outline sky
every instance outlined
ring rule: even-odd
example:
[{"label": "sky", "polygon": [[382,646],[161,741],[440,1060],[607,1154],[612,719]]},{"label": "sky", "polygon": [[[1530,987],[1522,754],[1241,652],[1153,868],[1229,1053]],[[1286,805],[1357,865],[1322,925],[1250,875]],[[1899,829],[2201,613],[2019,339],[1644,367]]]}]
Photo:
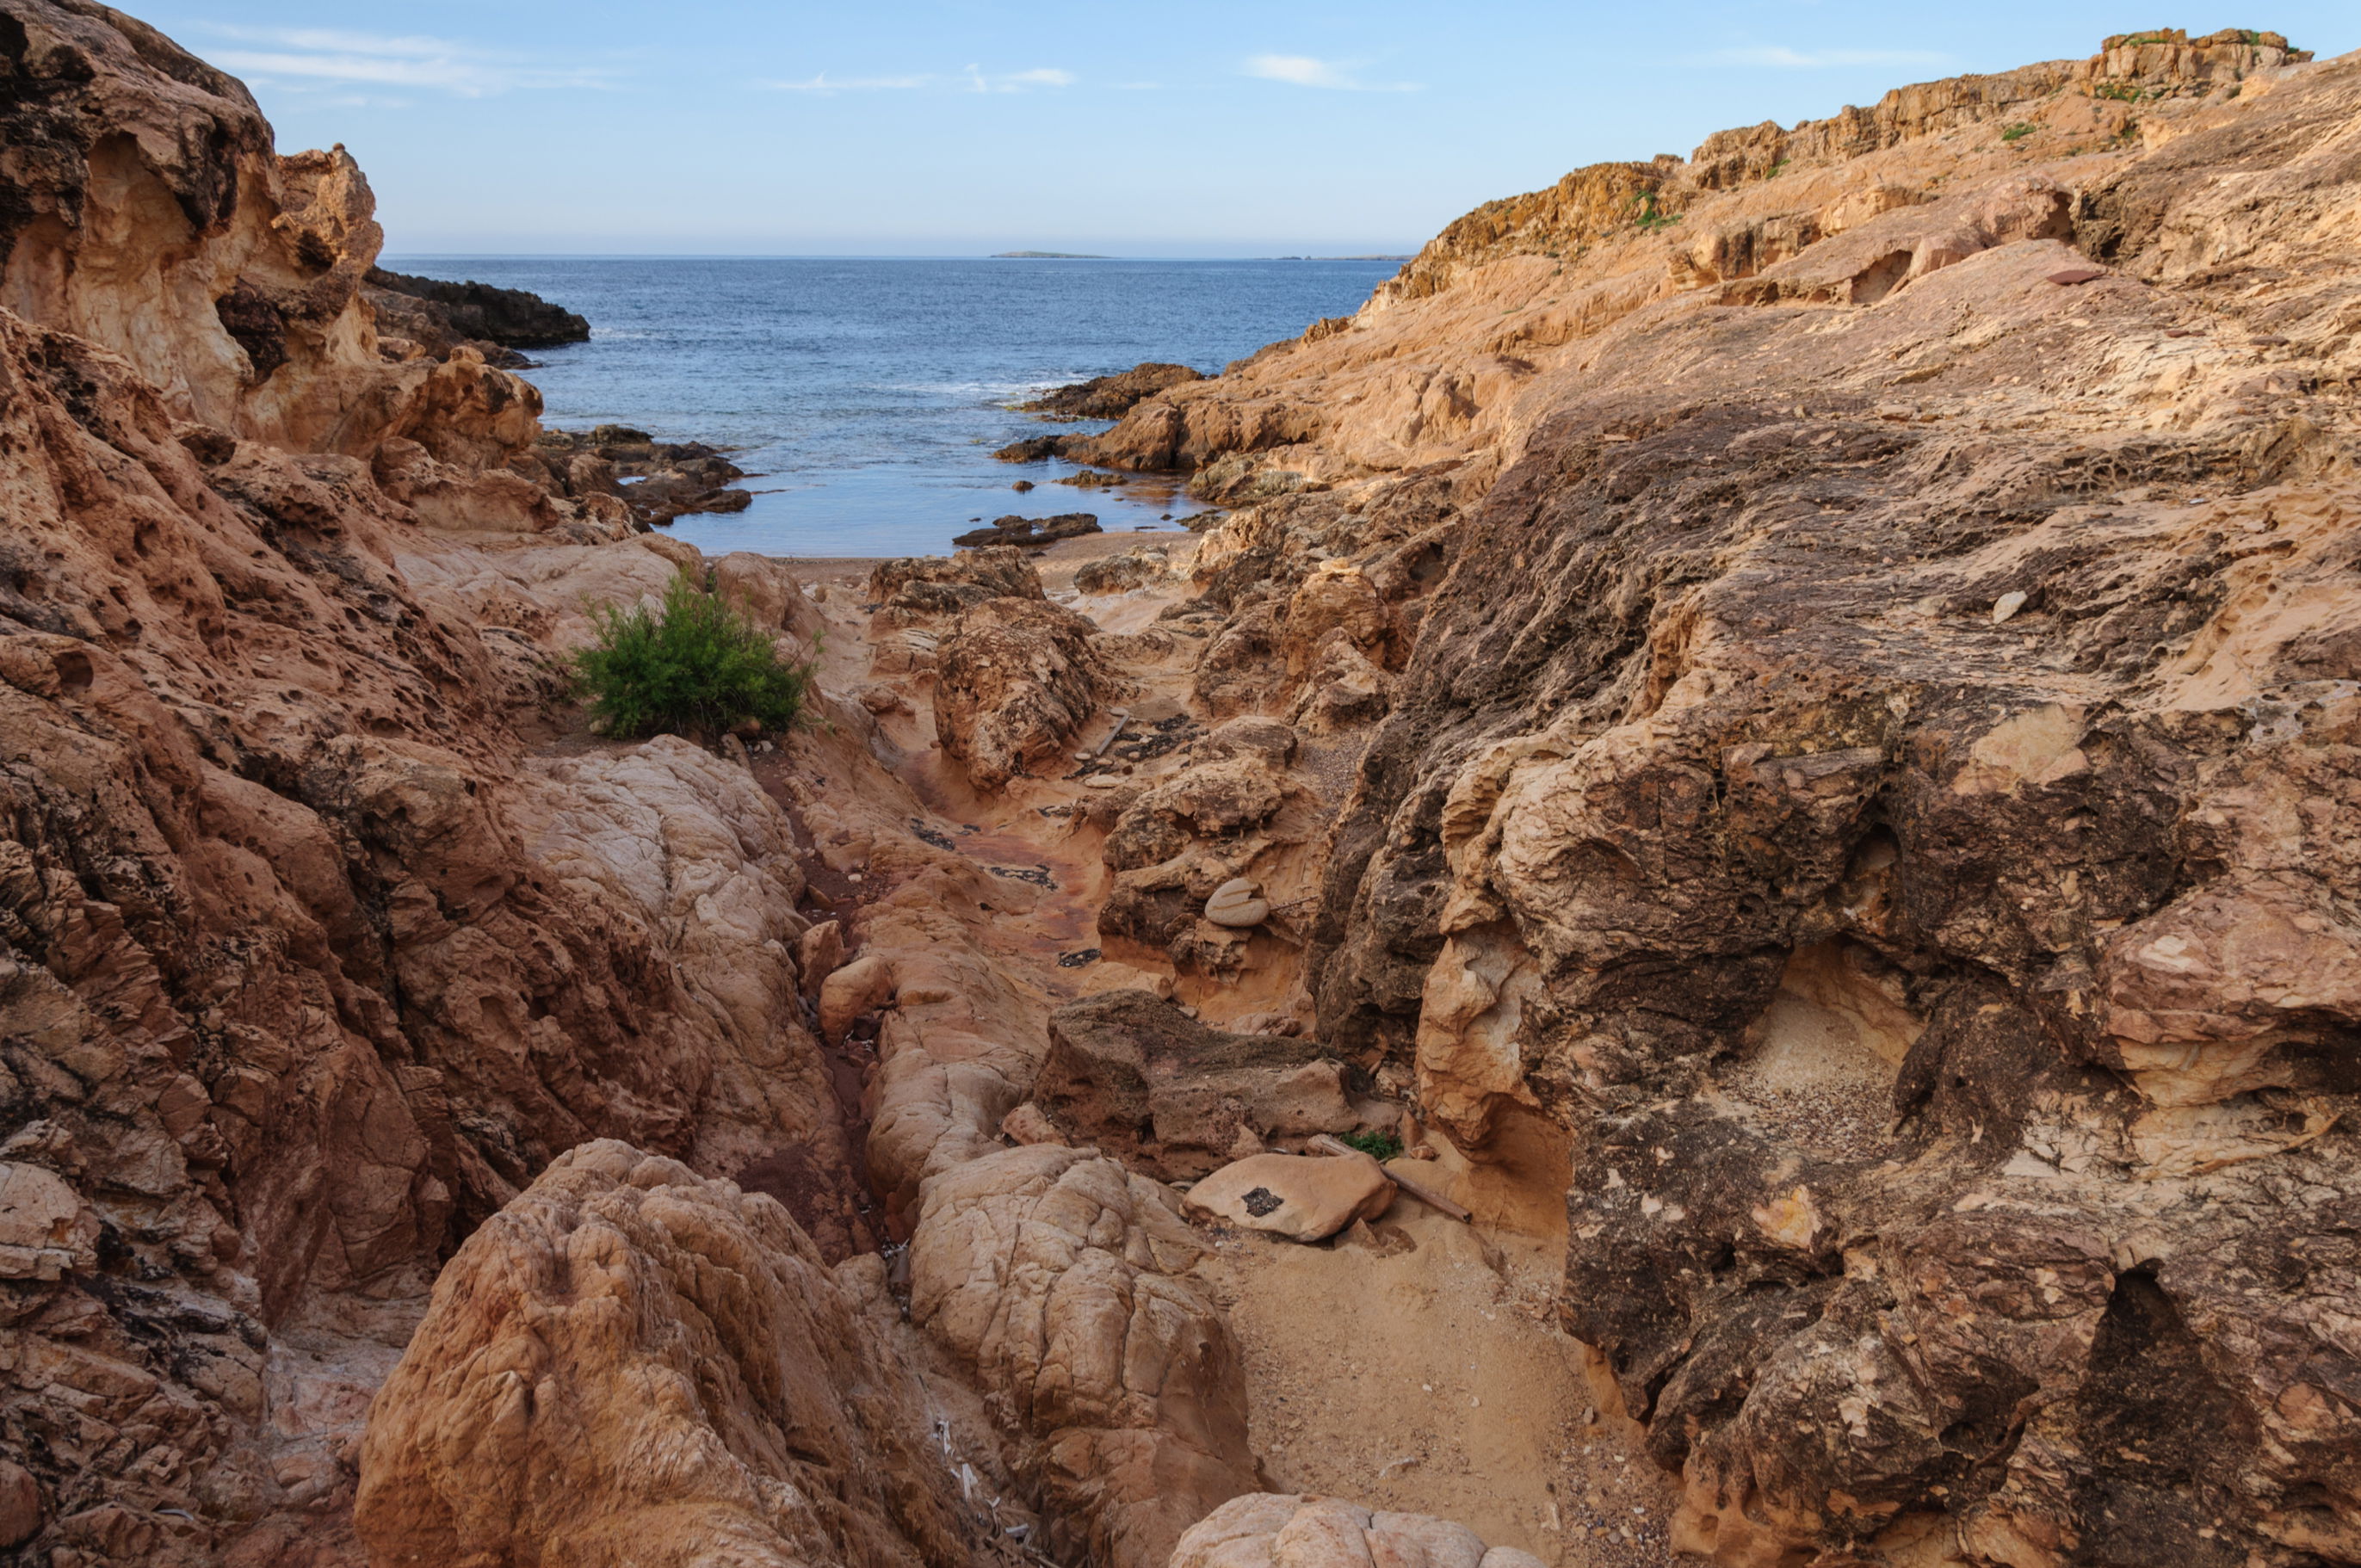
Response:
[{"label": "sky", "polygon": [[1861,0],[1532,4],[1515,0],[1089,4],[1077,0],[410,0],[400,7],[343,0],[131,0],[134,11],[252,87],[287,150],[344,142],[371,178],[390,254],[975,255],[1017,247],[1159,258],[1406,253],[1477,203],[1544,186],[1582,163],[1686,152],[1719,127],[1822,116],[1907,82],[2094,52],[2103,36],[2165,26],[2273,27],[2323,57],[2361,47],[2361,6],[2349,0],[2272,0],[2268,15],[2180,10],[2154,0],[1992,0],[1971,7]]}]

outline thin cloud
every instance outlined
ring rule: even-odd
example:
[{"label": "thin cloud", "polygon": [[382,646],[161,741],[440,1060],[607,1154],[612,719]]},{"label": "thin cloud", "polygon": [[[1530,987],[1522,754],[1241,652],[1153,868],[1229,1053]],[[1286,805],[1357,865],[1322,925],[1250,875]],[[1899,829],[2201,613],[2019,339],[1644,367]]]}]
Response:
[{"label": "thin cloud", "polygon": [[972,64],[953,74],[929,73],[832,78],[822,72],[807,79],[762,81],[754,84],[763,90],[829,95],[855,92],[933,90],[980,93],[1020,93],[1038,88],[1058,88],[1071,85],[1079,79],[1071,72],[1057,68],[1037,68],[1004,73],[988,73]]},{"label": "thin cloud", "polygon": [[213,62],[259,82],[315,93],[337,86],[368,85],[434,91],[463,97],[482,97],[518,89],[588,89],[608,86],[613,72],[587,67],[554,67],[480,49],[462,42],[422,35],[381,35],[334,29],[280,29],[214,25],[204,30],[225,38],[272,47],[212,50]]},{"label": "thin cloud", "polygon": [[1360,80],[1355,72],[1365,61],[1324,60],[1314,57],[1272,54],[1250,56],[1242,68],[1246,75],[1298,86],[1345,91],[1412,92],[1421,90],[1417,83],[1370,83]]},{"label": "thin cloud", "polygon": [[831,79],[820,72],[808,79],[798,81],[769,81],[758,84],[770,91],[809,93],[826,95],[850,92],[911,90],[926,87],[931,79],[925,76],[887,76]]},{"label": "thin cloud", "polygon": [[1071,85],[1077,80],[1071,72],[1053,68],[1038,68],[998,75],[987,75],[972,64],[964,69],[971,91],[982,93],[1000,93],[1021,92],[1036,87],[1061,87]]},{"label": "thin cloud", "polygon": [[1953,57],[1936,51],[1896,49],[1843,49],[1799,50],[1784,45],[1723,49],[1703,58],[1701,63],[1727,66],[1764,67],[1778,69],[1825,69],[1856,67],[1934,67],[1950,64]]}]

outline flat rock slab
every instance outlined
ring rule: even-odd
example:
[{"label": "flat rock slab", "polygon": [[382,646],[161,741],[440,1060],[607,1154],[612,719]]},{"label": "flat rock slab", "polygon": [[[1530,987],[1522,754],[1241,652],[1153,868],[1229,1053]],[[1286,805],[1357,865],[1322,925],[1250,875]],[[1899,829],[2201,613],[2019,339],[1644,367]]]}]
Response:
[{"label": "flat rock slab", "polygon": [[1183,1208],[1193,1217],[1211,1219],[1307,1242],[1322,1240],[1361,1220],[1378,1218],[1390,1206],[1397,1190],[1375,1158],[1363,1155],[1313,1157],[1277,1154],[1256,1155],[1230,1164],[1196,1184],[1184,1198]]}]

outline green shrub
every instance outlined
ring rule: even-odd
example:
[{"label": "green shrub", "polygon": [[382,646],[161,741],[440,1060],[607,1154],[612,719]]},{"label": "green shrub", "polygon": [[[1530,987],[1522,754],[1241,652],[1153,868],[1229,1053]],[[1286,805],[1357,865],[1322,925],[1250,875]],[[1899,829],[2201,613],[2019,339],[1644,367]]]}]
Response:
[{"label": "green shrub", "polygon": [[668,586],[661,608],[598,606],[592,610],[598,640],[575,657],[578,691],[591,702],[593,727],[620,740],[669,731],[707,740],[751,718],[770,731],[785,729],[796,721],[813,674],[813,664],[781,661],[768,633],[686,569]]},{"label": "green shrub", "polygon": [[1657,196],[1653,192],[1642,192],[1634,199],[1634,222],[1642,228],[1652,232],[1667,228],[1681,221],[1681,214],[1665,213],[1659,209]]},{"label": "green shrub", "polygon": [[2038,127],[2029,123],[2016,123],[2007,126],[2001,132],[2001,139],[2007,143],[2013,143],[2035,133]]},{"label": "green shrub", "polygon": [[1341,1141],[1352,1147],[1382,1162],[1398,1157],[1402,1152],[1401,1141],[1396,1133],[1389,1131],[1352,1132],[1343,1135]]}]

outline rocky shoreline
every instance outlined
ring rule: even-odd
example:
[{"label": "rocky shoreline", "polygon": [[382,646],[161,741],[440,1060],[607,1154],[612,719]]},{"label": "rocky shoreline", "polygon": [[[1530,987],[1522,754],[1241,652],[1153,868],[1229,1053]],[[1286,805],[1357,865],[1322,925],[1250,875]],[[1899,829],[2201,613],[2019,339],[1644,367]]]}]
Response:
[{"label": "rocky shoreline", "polygon": [[[731,492],[727,455],[620,428],[545,432],[537,394],[467,336],[552,319],[513,301],[383,302],[368,183],[341,149],[281,156],[246,89],[127,16],[54,0],[4,0],[1,192],[0,404],[12,526],[0,573],[0,1553],[49,1566],[749,1563],[1130,1568],[1763,1564],[2285,1567],[2361,1562],[2356,1031],[2361,1028],[2360,590],[2352,582],[2361,406],[2361,58],[2315,62],[2273,33],[2127,34],[2089,59],[1916,86],[1826,121],[1719,133],[1688,158],[1595,167],[1455,223],[1361,310],[1202,378],[1145,366],[1044,411],[1126,404],[1104,433],[1045,437],[1075,462],[1178,477],[1221,515],[1169,536],[1004,520],[951,556],[812,565],[699,552],[647,523]],[[564,674],[598,605],[650,603],[685,569],[814,668],[810,723],[789,733],[620,742],[589,732]]]}]

